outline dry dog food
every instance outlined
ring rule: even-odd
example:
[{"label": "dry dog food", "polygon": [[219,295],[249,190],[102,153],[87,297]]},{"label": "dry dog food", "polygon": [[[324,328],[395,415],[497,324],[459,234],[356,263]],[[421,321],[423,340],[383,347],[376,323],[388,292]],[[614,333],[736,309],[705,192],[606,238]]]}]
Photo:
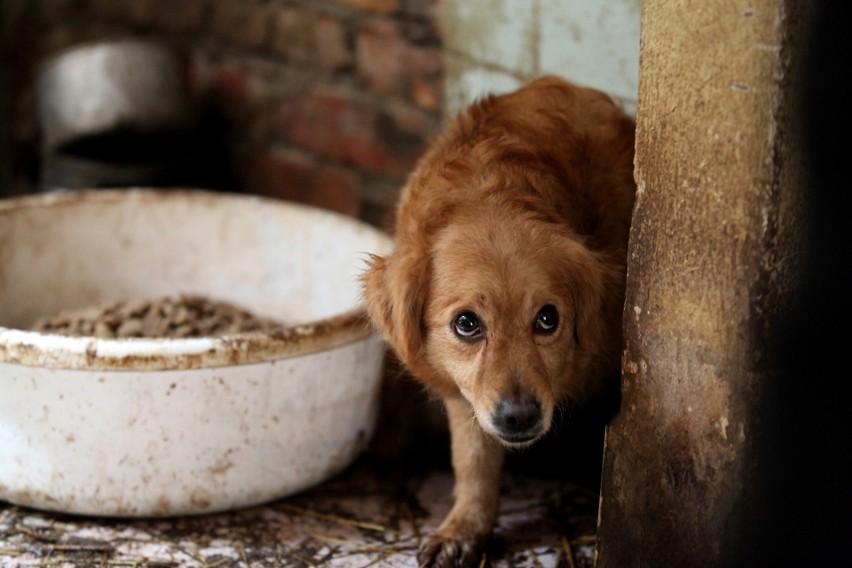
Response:
[{"label": "dry dog food", "polygon": [[169,298],[121,301],[75,310],[64,311],[55,316],[38,320],[31,329],[39,332],[73,336],[94,336],[100,338],[180,338],[224,335],[243,332],[260,331],[269,332],[284,327],[281,323],[270,319],[258,317],[233,305],[199,296],[184,295],[175,299]]}]

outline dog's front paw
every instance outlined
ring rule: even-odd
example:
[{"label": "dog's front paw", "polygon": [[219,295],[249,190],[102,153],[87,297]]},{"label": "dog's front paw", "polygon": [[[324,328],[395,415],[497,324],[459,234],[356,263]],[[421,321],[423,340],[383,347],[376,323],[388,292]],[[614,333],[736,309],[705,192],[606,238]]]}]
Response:
[{"label": "dog's front paw", "polygon": [[474,568],[480,566],[482,561],[485,539],[462,540],[450,538],[435,534],[422,545],[417,555],[418,564],[420,568]]}]

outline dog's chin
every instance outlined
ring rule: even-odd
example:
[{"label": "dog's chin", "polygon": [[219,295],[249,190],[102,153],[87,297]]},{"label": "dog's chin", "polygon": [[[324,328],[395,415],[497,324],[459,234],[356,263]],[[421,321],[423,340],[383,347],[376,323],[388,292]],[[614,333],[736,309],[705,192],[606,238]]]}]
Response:
[{"label": "dog's chin", "polygon": [[494,434],[504,446],[510,449],[522,449],[530,446],[540,439],[546,430],[542,429],[538,429],[534,432],[517,434],[511,433],[502,433],[498,432]]},{"label": "dog's chin", "polygon": [[484,424],[480,421],[480,426],[490,435],[508,449],[523,449],[530,446],[543,437],[547,430],[547,428],[540,424],[533,428],[522,432],[505,432],[500,430],[490,424]]},{"label": "dog's chin", "polygon": [[479,415],[476,416],[477,421],[482,429],[508,449],[523,449],[532,445],[546,434],[549,429],[551,424],[550,413],[547,413],[543,419],[531,427],[519,432],[504,430],[495,426],[491,421],[489,417],[484,419]]}]

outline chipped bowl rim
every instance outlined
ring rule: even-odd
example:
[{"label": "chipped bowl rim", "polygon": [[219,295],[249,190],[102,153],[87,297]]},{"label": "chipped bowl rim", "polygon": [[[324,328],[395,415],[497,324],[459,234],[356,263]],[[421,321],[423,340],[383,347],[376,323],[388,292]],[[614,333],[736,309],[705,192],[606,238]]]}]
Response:
[{"label": "chipped bowl rim", "polygon": [[115,371],[153,371],[208,368],[259,363],[311,354],[332,349],[369,338],[373,333],[363,308],[356,308],[335,316],[293,326],[287,326],[273,332],[250,332],[211,337],[187,338],[126,338],[118,339],[84,336],[74,337],[8,328],[0,326],[0,362],[57,369]]},{"label": "chipped bowl rim", "polygon": [[[89,336],[67,336],[0,326],[0,364],[13,364],[54,369],[110,371],[157,371],[210,368],[261,363],[318,353],[372,338],[376,333],[369,321],[363,303],[335,315],[281,328],[270,332],[257,331],[193,338],[100,338]],[[124,198],[129,193],[149,195],[164,194],[171,198],[180,198],[189,194],[194,198],[270,200],[280,205],[310,208],[345,219],[349,223],[370,229],[385,237],[390,247],[392,237],[360,220],[330,211],[299,204],[252,195],[217,194],[211,191],[181,188],[171,190],[134,188],[132,189],[104,189],[53,193],[0,200],[0,212],[25,207],[61,205],[66,202],[90,199],[110,201]]]}]

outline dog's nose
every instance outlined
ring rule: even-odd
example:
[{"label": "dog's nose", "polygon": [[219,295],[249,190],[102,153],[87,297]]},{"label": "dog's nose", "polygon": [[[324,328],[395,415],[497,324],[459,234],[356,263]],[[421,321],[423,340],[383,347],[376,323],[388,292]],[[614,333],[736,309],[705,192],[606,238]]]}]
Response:
[{"label": "dog's nose", "polygon": [[524,396],[520,397],[503,398],[497,404],[492,415],[493,426],[500,432],[502,438],[509,442],[521,443],[532,440],[541,433],[541,406],[537,400],[531,396]]}]

